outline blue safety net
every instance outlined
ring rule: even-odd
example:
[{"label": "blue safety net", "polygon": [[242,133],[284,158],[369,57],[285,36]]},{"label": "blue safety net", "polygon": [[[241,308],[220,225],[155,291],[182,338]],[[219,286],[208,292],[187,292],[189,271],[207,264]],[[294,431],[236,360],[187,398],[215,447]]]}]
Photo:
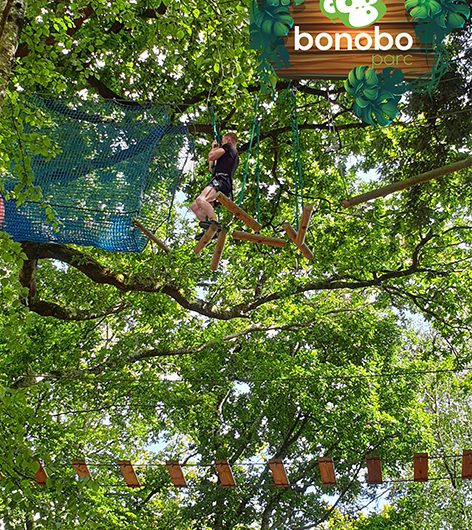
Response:
[{"label": "blue safety net", "polygon": [[[122,105],[116,102],[71,100],[53,101],[35,97],[26,103],[38,118],[35,125],[24,128],[26,135],[47,135],[56,154],[53,158],[25,151],[24,157],[31,161],[33,183],[42,189],[42,201],[17,204],[12,198],[20,180],[20,168],[13,165],[5,182],[4,219],[2,228],[16,241],[47,242],[93,246],[109,251],[126,252],[141,252],[148,241],[132,224],[132,220],[139,216],[143,202],[150,196],[164,198],[173,193],[181,175],[184,158],[182,152],[189,149],[186,127],[170,125],[166,107],[153,105],[139,106]],[[45,215],[47,205],[52,209],[53,217]],[[161,190],[160,194],[153,193],[153,188]],[[165,203],[155,207],[164,207]]]}]

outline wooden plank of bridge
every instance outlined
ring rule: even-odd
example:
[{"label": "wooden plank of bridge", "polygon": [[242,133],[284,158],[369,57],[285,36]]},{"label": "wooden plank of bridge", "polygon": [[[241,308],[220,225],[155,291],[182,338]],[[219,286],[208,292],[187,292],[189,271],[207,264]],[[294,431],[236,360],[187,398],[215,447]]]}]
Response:
[{"label": "wooden plank of bridge", "polygon": [[216,233],[218,228],[216,224],[210,224],[209,228],[206,231],[197,244],[194,249],[195,254],[199,255],[204,248],[209,244],[212,239],[214,234]]},{"label": "wooden plank of bridge", "polygon": [[333,458],[323,457],[318,458],[318,463],[320,472],[321,480],[324,485],[336,485],[336,480]]},{"label": "wooden plank of bridge", "polygon": [[274,485],[279,488],[288,488],[290,484],[287,475],[282,459],[271,459],[268,463],[269,468],[272,474]]},{"label": "wooden plank of bridge", "polygon": [[374,455],[368,455],[366,458],[366,462],[368,474],[367,482],[370,484],[382,484],[383,481],[382,476],[382,471],[381,460],[380,456]]},{"label": "wooden plank of bridge", "polygon": [[275,247],[282,248],[285,246],[286,242],[285,240],[277,238],[262,236],[264,235],[250,233],[242,231],[233,231],[233,239],[245,241],[262,244]]},{"label": "wooden plank of bridge", "polygon": [[295,244],[302,254],[306,259],[310,260],[314,258],[313,254],[306,244],[298,246],[296,243],[297,233],[289,223],[284,223],[283,228],[290,240]]},{"label": "wooden plank of bridge", "polygon": [[122,475],[128,487],[133,488],[137,488],[141,487],[141,485],[130,461],[118,461],[117,463],[120,469]]},{"label": "wooden plank of bridge", "polygon": [[355,205],[361,204],[380,197],[384,197],[398,191],[400,191],[436,178],[441,177],[456,171],[470,167],[472,167],[472,157],[469,157],[453,164],[432,170],[399,182],[395,182],[381,188],[357,196],[351,199],[344,200],[342,204],[344,208],[349,208]]},{"label": "wooden plank of bridge", "polygon": [[299,247],[305,243],[305,238],[308,227],[310,223],[313,210],[314,206],[310,204],[306,204],[304,208],[301,218],[295,244]]},{"label": "wooden plank of bridge", "polygon": [[220,233],[219,233],[214,253],[212,259],[211,265],[211,269],[214,273],[217,270],[221,259],[225,244],[227,235],[227,229],[221,229]]},{"label": "wooden plank of bridge", "polygon": [[227,460],[220,460],[215,463],[216,470],[219,478],[221,487],[226,488],[235,488],[236,485],[231,468]]},{"label": "wooden plank of bridge", "polygon": [[72,465],[76,472],[79,478],[87,478],[92,479],[91,474],[89,469],[85,461],[86,460],[72,460]]},{"label": "wooden plank of bridge", "polygon": [[462,460],[462,478],[463,480],[467,480],[472,479],[472,451],[470,450],[465,450],[463,451]]},{"label": "wooden plank of bridge", "polygon": [[166,254],[170,254],[170,249],[166,246],[164,242],[158,238],[150,231],[146,228],[139,222],[135,219],[133,219],[132,224],[147,237],[152,241],[158,245]]},{"label": "wooden plank of bridge", "polygon": [[237,218],[243,222],[247,226],[257,232],[261,230],[262,226],[254,219],[242,209],[221,192],[217,192],[215,200],[219,203]]},{"label": "wooden plank of bridge", "polygon": [[424,482],[428,481],[428,453],[416,453],[413,458],[414,462],[414,481],[420,482]]},{"label": "wooden plank of bridge", "polygon": [[39,467],[35,474],[35,480],[39,486],[45,486],[48,478],[48,476],[41,462],[37,461],[36,463],[40,466]]},{"label": "wooden plank of bridge", "polygon": [[187,487],[187,483],[184,476],[182,468],[178,461],[166,461],[166,467],[170,477],[171,481],[175,487],[184,488],[182,487]]}]

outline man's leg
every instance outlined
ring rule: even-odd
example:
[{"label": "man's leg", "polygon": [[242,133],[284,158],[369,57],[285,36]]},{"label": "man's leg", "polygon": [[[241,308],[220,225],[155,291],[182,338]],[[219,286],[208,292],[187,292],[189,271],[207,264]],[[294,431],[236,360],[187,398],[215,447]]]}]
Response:
[{"label": "man's leg", "polygon": [[192,211],[200,221],[204,221],[207,217],[211,221],[217,221],[217,218],[215,212],[211,203],[215,200],[217,192],[213,187],[207,186],[202,192],[195,200],[190,207]]}]

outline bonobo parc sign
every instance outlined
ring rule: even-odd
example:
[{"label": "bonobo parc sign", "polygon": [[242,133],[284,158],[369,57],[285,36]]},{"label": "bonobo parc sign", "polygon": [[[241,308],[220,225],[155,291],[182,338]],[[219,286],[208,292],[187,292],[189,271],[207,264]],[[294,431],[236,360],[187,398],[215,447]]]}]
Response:
[{"label": "bonobo parc sign", "polygon": [[285,39],[285,45],[289,59],[288,64],[275,65],[277,73],[280,77],[291,78],[302,78],[319,77],[335,79],[345,78],[352,69],[358,65],[365,65],[379,71],[387,67],[400,69],[406,78],[417,78],[432,71],[435,58],[431,45],[421,43],[415,32],[415,24],[407,14],[404,0],[306,0],[300,5],[293,5],[290,9],[290,14],[293,19],[293,26]]}]

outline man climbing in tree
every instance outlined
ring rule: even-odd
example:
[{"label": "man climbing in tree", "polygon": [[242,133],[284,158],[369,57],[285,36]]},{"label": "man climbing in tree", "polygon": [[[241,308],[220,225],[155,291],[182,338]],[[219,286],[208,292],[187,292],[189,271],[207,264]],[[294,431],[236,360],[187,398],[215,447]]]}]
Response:
[{"label": "man climbing in tree", "polygon": [[219,226],[214,208],[216,201],[216,194],[220,191],[229,198],[232,198],[232,191],[233,183],[232,179],[239,162],[237,147],[237,137],[235,133],[229,132],[222,137],[222,141],[221,148],[216,140],[212,144],[212,148],[208,155],[209,168],[212,173],[212,179],[209,183],[191,205],[190,208],[200,222],[200,226],[206,230],[213,223]]}]

